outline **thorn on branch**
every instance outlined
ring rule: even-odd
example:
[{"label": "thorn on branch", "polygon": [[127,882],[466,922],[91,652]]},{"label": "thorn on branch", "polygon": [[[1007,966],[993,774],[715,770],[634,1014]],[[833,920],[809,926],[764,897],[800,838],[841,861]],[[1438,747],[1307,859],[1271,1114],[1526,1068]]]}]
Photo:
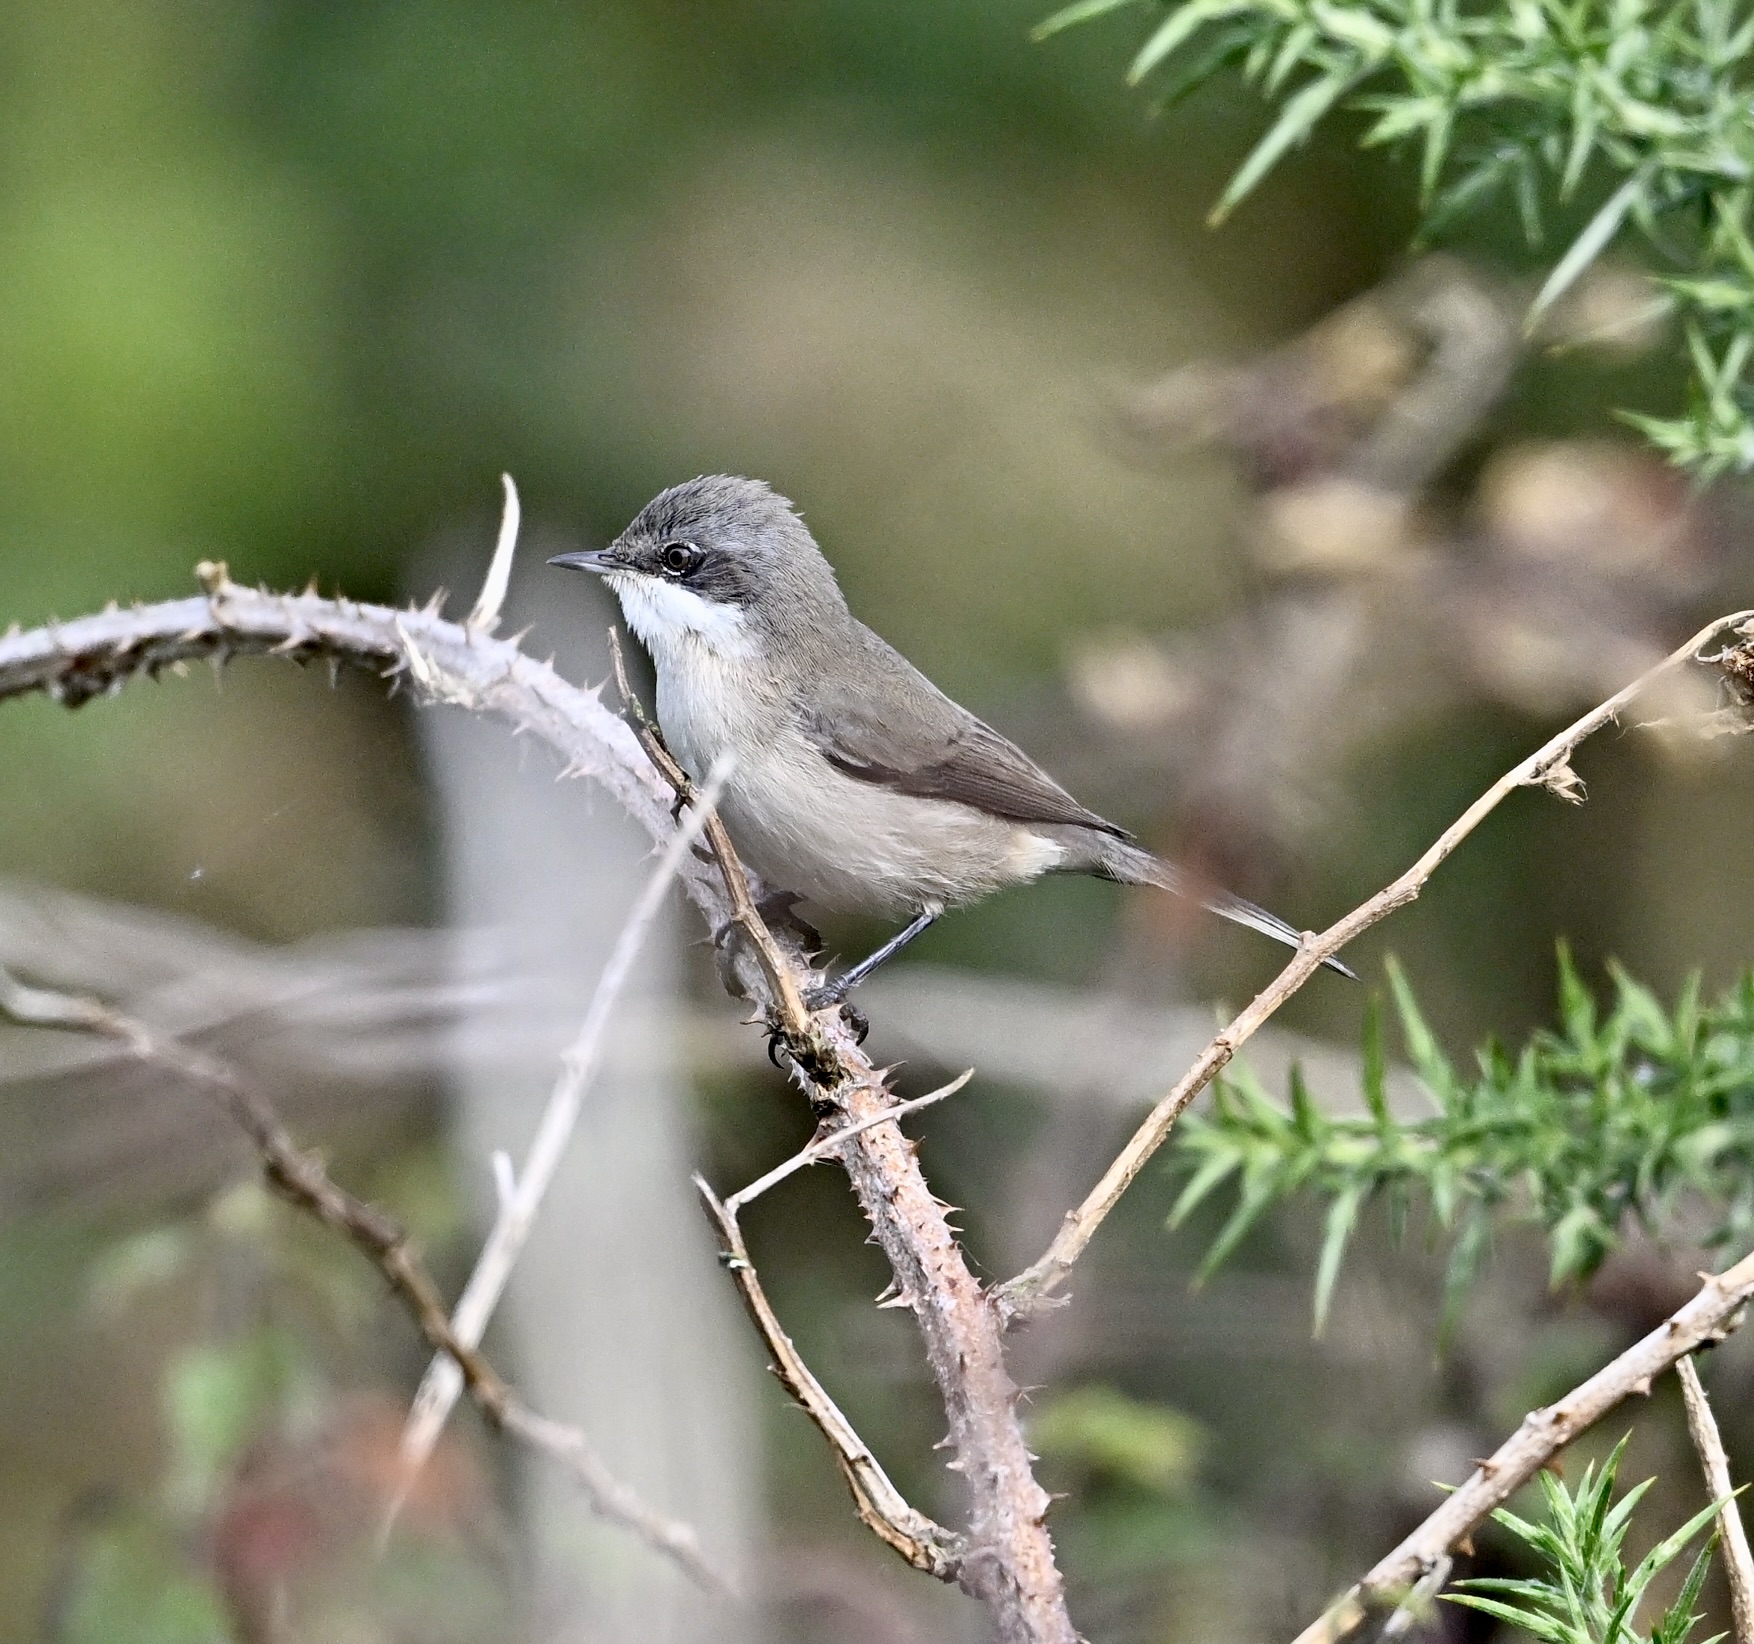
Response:
[{"label": "thorn on branch", "polygon": [[[464,626],[471,631],[490,633],[497,627],[508,586],[520,528],[521,504],[515,484],[509,473],[501,475],[504,497],[501,521],[495,548],[479,597]],[[436,616],[438,607],[436,603],[428,609]],[[434,595],[436,601],[443,595]]]},{"label": "thorn on branch", "polygon": [[1529,778],[1527,785],[1543,787],[1560,799],[1573,804],[1583,804],[1587,797],[1585,786],[1567,757],[1561,756]]}]

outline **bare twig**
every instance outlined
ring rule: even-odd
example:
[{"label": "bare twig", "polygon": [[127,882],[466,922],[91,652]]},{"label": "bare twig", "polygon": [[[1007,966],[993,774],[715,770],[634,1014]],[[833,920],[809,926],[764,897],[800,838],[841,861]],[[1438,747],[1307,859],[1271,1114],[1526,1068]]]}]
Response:
[{"label": "bare twig", "polygon": [[1698,1348],[1721,1339],[1739,1326],[1741,1310],[1754,1295],[1754,1258],[1751,1254],[1720,1275],[1706,1275],[1700,1292],[1666,1321],[1556,1403],[1527,1415],[1515,1434],[1487,1459],[1417,1528],[1297,1638],[1294,1644],[1332,1644],[1356,1627],[1371,1611],[1394,1605],[1480,1523],[1571,1442],[1632,1394],[1648,1394],[1654,1379]]},{"label": "bare twig", "polygon": [[[726,829],[716,815],[708,818],[705,832],[731,904],[732,920],[752,946],[770,987],[782,1029],[790,1039],[801,1044],[809,1034],[809,1016],[795,977],[756,907],[749,890],[748,877]],[[654,767],[672,787],[680,804],[690,800],[693,782],[671,753],[658,728],[651,722],[629,684],[618,630],[610,627],[609,636],[614,675],[623,704],[636,721],[638,737]]]},{"label": "bare twig", "polygon": [[967,1551],[966,1543],[909,1505],[849,1422],[806,1365],[771,1307],[750,1258],[731,1202],[720,1202],[704,1178],[696,1174],[693,1181],[719,1233],[722,1263],[731,1274],[751,1316],[773,1356],[773,1371],[792,1397],[804,1408],[830,1443],[851,1492],[859,1518],[912,1565],[945,1579],[953,1579]]},{"label": "bare twig", "polygon": [[970,1068],[948,1083],[922,1096],[905,1101],[852,1125],[841,1127],[820,1136],[794,1155],[723,1201],[723,1210],[734,1219],[744,1206],[799,1170],[833,1156],[853,1137],[879,1124],[892,1121],[949,1097],[964,1088],[975,1072]]},{"label": "bare twig", "polygon": [[268,1182],[295,1205],[344,1235],[379,1268],[429,1344],[454,1362],[474,1400],[490,1422],[559,1461],[576,1477],[595,1513],[624,1526],[710,1589],[729,1595],[731,1583],[705,1556],[693,1527],[656,1512],[608,1472],[582,1432],[541,1417],[524,1404],[477,1349],[454,1332],[436,1285],[403,1230],[384,1211],[337,1185],[317,1156],[298,1147],[269,1103],[224,1062],[173,1039],[160,1037],[144,1024],[93,999],[29,987],[0,970],[0,1011],[21,1023],[95,1033],[122,1043],[135,1058],[207,1092],[217,1099],[254,1145]]},{"label": "bare twig", "polygon": [[1711,1407],[1691,1354],[1677,1359],[1676,1370],[1683,1394],[1689,1432],[1702,1466],[1709,1497],[1724,1500],[1718,1522],[1731,1598],[1734,1644],[1754,1644],[1754,1559],[1742,1520],[1727,1456]]},{"label": "bare twig", "polygon": [[701,1585],[730,1599],[740,1596],[734,1581],[703,1554],[694,1526],[654,1511],[634,1490],[609,1471],[581,1429],[543,1415],[512,1394],[497,1418],[499,1426],[538,1452],[558,1461],[577,1480],[592,1508],[601,1518],[624,1526],[650,1546],[670,1557]]},{"label": "bare twig", "polygon": [[1403,874],[1320,934],[1305,933],[1296,955],[1278,976],[1210,1042],[1186,1073],[1152,1110],[1081,1204],[1068,1214],[1046,1252],[1031,1266],[992,1292],[992,1304],[1008,1325],[1039,1309],[1063,1280],[1131,1182],[1165,1140],[1182,1111],[1248,1041],[1331,955],[1396,909],[1417,899],[1431,875],[1510,793],[1523,786],[1549,786],[1562,793],[1574,780],[1568,757],[1588,737],[1608,723],[1655,679],[1695,657],[1700,648],[1725,630],[1754,620],[1754,610],[1717,618],[1654,667],[1567,727],[1506,773],[1468,807]]},{"label": "bare twig", "polygon": [[[206,597],[98,615],[50,628],[0,636],[0,698],[40,690],[71,707],[187,660],[274,652],[298,659],[339,658],[409,681],[428,698],[498,715],[559,752],[568,774],[590,775],[657,839],[669,838],[674,790],[654,769],[634,732],[591,693],[570,685],[509,643],[441,619],[434,608],[405,612],[308,595],[289,597],[238,588],[216,564],[201,568]],[[988,1605],[1003,1644],[1076,1644],[1045,1519],[1050,1499],[1037,1482],[1015,1406],[1017,1390],[1006,1371],[999,1327],[906,1140],[893,1125],[875,1124],[848,1140],[841,1151],[853,1188],[893,1271],[897,1297],[912,1309],[946,1413],[954,1462],[969,1491],[968,1551],[954,1579]],[[784,950],[762,923],[723,830],[713,829],[716,864],[685,859],[678,878],[715,931],[734,918],[748,934],[755,964],[733,953],[736,980],[771,1016],[788,1043],[795,1076],[815,1102],[853,1124],[889,1113],[894,1099],[840,1012],[807,1013],[800,1002],[811,975],[802,955]]]},{"label": "bare twig", "polygon": [[[581,1027],[562,1059],[562,1071],[546,1103],[522,1167],[504,1181],[510,1162],[495,1165],[502,1179],[496,1220],[452,1314],[452,1327],[459,1340],[476,1347],[506,1286],[571,1139],[585,1095],[597,1073],[608,1027],[644,940],[683,861],[710,821],[729,770],[715,767],[670,841],[626,920],[600,976]],[[462,1376],[454,1358],[442,1353],[429,1366],[414,1400],[401,1445],[403,1476],[386,1516],[386,1527],[395,1519],[420,1468],[424,1465],[462,1388]]]}]

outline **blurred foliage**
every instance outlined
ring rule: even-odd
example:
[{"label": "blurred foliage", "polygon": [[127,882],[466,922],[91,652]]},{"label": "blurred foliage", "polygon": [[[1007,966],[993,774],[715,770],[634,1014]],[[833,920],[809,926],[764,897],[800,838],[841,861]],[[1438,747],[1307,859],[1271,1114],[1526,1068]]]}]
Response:
[{"label": "blurred foliage", "polygon": [[1171,1214],[1176,1224],[1226,1181],[1237,1179],[1237,1204],[1204,1260],[1202,1276],[1215,1269],[1270,1206],[1308,1191],[1328,1203],[1315,1286],[1316,1328],[1325,1322],[1343,1256],[1366,1202],[1381,1196],[1398,1237],[1417,1197],[1450,1240],[1446,1312],[1452,1314],[1486,1251],[1497,1212],[1537,1223],[1548,1238],[1550,1284],[1585,1278],[1617,1244],[1629,1219],[1654,1232],[1670,1231],[1682,1201],[1705,1206],[1714,1223],[1702,1242],[1739,1255],[1754,1236],[1754,970],[1711,1004],[1702,1004],[1696,975],[1670,1009],[1617,967],[1611,1008],[1601,1011],[1562,947],[1559,958],[1560,1028],[1536,1033],[1515,1057],[1494,1041],[1479,1050],[1472,1078],[1457,1070],[1432,1036],[1403,973],[1391,962],[1390,985],[1407,1056],[1438,1110],[1433,1117],[1402,1123],[1390,1112],[1379,1010],[1366,1018],[1362,1083],[1368,1118],[1333,1118],[1321,1112],[1294,1071],[1287,1112],[1247,1073],[1221,1080],[1212,1112],[1185,1120],[1180,1152],[1191,1175]]},{"label": "blurred foliage", "polygon": [[1228,1539],[1224,1514],[1200,1484],[1210,1436],[1202,1424],[1172,1405],[1137,1397],[1109,1383],[1087,1383],[1059,1393],[1038,1395],[1026,1424],[1030,1447],[1041,1455],[1043,1479],[1060,1500],[1054,1519],[1055,1536],[1071,1587],[1074,1611],[1092,1635],[1162,1637],[1188,1626],[1191,1636],[1201,1635],[1199,1585],[1212,1577],[1212,1563],[1224,1570],[1221,1549]]},{"label": "blurred foliage", "polygon": [[[1459,217],[1505,195],[1514,199],[1531,245],[1542,240],[1549,218],[1585,196],[1605,194],[1550,272],[1532,304],[1531,322],[1574,285],[1630,221],[1670,272],[1658,283],[1683,320],[1692,370],[1689,407],[1681,418],[1629,416],[1660,448],[1704,474],[1754,468],[1754,246],[1747,229],[1754,133],[1746,114],[1754,19],[1737,0],[1500,0],[1475,8],[1444,0],[1181,0],[1153,30],[1128,72],[1134,84],[1170,67],[1160,97],[1173,102],[1233,63],[1281,110],[1219,197],[1211,220],[1221,221],[1333,110],[1345,107],[1371,115],[1362,144],[1418,146],[1425,236],[1441,234]],[[1041,36],[1135,4],[1140,0],[1078,0],[1039,27]]]},{"label": "blurred foliage", "polygon": [[89,1533],[58,1605],[56,1644],[108,1644],[123,1638],[131,1644],[209,1644],[228,1635],[224,1607],[212,1583],[188,1568],[171,1527],[161,1515],[135,1510]]},{"label": "blurred foliage", "polygon": [[1203,1435],[1198,1424],[1179,1411],[1134,1399],[1112,1386],[1090,1385],[1053,1396],[1038,1408],[1029,1421],[1030,1442],[1043,1458],[1088,1479],[1105,1478],[1142,1490],[1168,1496],[1183,1494],[1190,1485],[1202,1451]]},{"label": "blurred foliage", "polygon": [[1537,1475],[1547,1510],[1545,1523],[1531,1522],[1500,1508],[1492,1519],[1542,1558],[1549,1570],[1537,1578],[1478,1577],[1461,1581],[1449,1600],[1506,1621],[1544,1644],[1683,1644],[1702,1617],[1696,1612],[1717,1538],[1713,1538],[1694,1561],[1678,1593],[1647,1633],[1638,1629],[1638,1615],[1656,1579],[1719,1511],[1723,1502],[1712,1502],[1653,1548],[1633,1569],[1627,1570],[1622,1551],[1632,1514],[1655,1480],[1647,1480],[1612,1502],[1614,1482],[1627,1442],[1624,1438],[1602,1465],[1588,1463],[1574,1491],[1549,1471]]},{"label": "blurred foliage", "polygon": [[[68,1644],[125,1639],[145,1644],[201,1644],[214,1638],[482,1640],[510,1636],[514,1611],[499,1582],[489,1493],[466,1447],[448,1435],[382,1557],[375,1546],[387,1484],[394,1475],[403,1409],[399,1397],[362,1392],[349,1344],[359,1333],[381,1334],[382,1281],[352,1256],[338,1262],[331,1237],[253,1182],[221,1194],[204,1217],[146,1230],[113,1244],[90,1268],[86,1305],[111,1328],[142,1335],[196,1302],[197,1326],[173,1330],[158,1375],[163,1448],[157,1485],[145,1493],[100,1490],[75,1503],[61,1534],[61,1566],[43,1635]],[[384,1184],[435,1237],[456,1232],[455,1208],[437,1206],[419,1168],[395,1170]]]}]

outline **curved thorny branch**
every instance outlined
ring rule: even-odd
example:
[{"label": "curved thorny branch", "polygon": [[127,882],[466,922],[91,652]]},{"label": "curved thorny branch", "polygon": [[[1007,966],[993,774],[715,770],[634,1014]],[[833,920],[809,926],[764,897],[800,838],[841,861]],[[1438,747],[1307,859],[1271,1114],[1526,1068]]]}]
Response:
[{"label": "curved thorny branch", "polygon": [[[1418,896],[1431,874],[1516,786],[1537,785],[1578,798],[1568,755],[1616,716],[1656,674],[1690,661],[1713,636],[1736,626],[1749,637],[1754,613],[1742,612],[1713,622],[1663,663],[1567,728],[1494,784],[1400,877],[1318,936],[1307,934],[1291,963],[1214,1041],[1148,1117],[1039,1261],[988,1297],[975,1280],[898,1124],[896,1100],[839,1012],[807,1013],[800,1001],[814,979],[805,954],[767,930],[729,840],[714,818],[705,825],[717,867],[687,856],[678,877],[713,930],[741,929],[730,955],[734,985],[760,1007],[821,1123],[821,1156],[838,1155],[893,1271],[896,1302],[912,1308],[948,1416],[950,1445],[970,1493],[968,1532],[956,1537],[907,1506],[792,1349],[748,1268],[733,1211],[710,1196],[725,1255],[790,1387],[833,1445],[863,1519],[904,1556],[988,1602],[1004,1644],[1076,1644],[1044,1520],[1049,1500],[1033,1476],[1003,1358],[1001,1329],[1045,1303],[1189,1101],[1323,962],[1361,931]],[[498,603],[486,597],[469,624],[447,623],[434,607],[403,612],[314,595],[279,596],[237,587],[219,565],[200,568],[206,595],[0,638],[0,697],[42,691],[72,707],[163,668],[251,653],[355,663],[412,686],[423,698],[496,714],[554,749],[569,775],[587,775],[605,787],[656,840],[668,839],[688,782],[645,726],[639,736],[598,699],[491,634]],[[1754,1257],[1714,1280],[1664,1327],[1547,1410],[1533,1413],[1502,1450],[1305,1635],[1306,1640],[1346,1631],[1373,1605],[1396,1601],[1409,1583],[1436,1582],[1448,1553],[1511,1489],[1601,1415],[1693,1347],[1730,1328],[1754,1289]],[[1713,659],[1733,686],[1748,644]]]},{"label": "curved thorny branch", "polygon": [[[730,955],[737,986],[770,1018],[799,1083],[829,1127],[850,1130],[839,1156],[892,1270],[897,1298],[912,1309],[947,1414],[950,1448],[970,1496],[966,1536],[945,1541],[937,1572],[986,1602],[1006,1644],[1076,1644],[1045,1520],[1050,1498],[1036,1481],[1015,1406],[1017,1390],[1006,1372],[999,1326],[915,1157],[915,1148],[893,1124],[875,1123],[896,1100],[838,1011],[810,1016],[794,1003],[814,979],[805,955],[765,929],[726,840],[715,864],[685,859],[678,878],[714,931],[735,923],[751,938]],[[120,689],[130,679],[199,661],[268,654],[357,665],[411,687],[421,698],[498,716],[555,751],[567,775],[587,776],[604,787],[657,841],[671,836],[674,793],[628,726],[591,691],[574,686],[509,642],[493,638],[491,616],[464,625],[443,620],[436,606],[403,611],[307,593],[290,597],[233,584],[222,565],[200,566],[203,596],[98,615],[0,638],[0,698],[40,691],[72,707]],[[911,1539],[917,1523],[896,1527]]]}]

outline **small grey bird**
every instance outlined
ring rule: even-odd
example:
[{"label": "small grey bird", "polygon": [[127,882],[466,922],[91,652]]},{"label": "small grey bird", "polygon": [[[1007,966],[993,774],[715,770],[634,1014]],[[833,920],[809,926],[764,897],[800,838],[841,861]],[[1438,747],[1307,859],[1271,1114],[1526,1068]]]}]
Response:
[{"label": "small grey bird", "polygon": [[[605,549],[559,555],[548,563],[602,575],[656,665],[658,722],[677,760],[699,780],[723,753],[732,757],[720,809],[739,850],[765,880],[829,909],[910,919],[893,939],[809,998],[812,1009],[839,1003],[858,982],[951,907],[1051,872],[1072,872],[1183,893],[1182,872],[1138,846],[1126,831],[1081,805],[1017,747],[940,691],[885,641],[851,615],[831,567],[791,503],[759,480],[707,475],[661,492]],[[1225,892],[1201,891],[1206,909],[1296,947],[1299,933],[1265,910]]]}]

